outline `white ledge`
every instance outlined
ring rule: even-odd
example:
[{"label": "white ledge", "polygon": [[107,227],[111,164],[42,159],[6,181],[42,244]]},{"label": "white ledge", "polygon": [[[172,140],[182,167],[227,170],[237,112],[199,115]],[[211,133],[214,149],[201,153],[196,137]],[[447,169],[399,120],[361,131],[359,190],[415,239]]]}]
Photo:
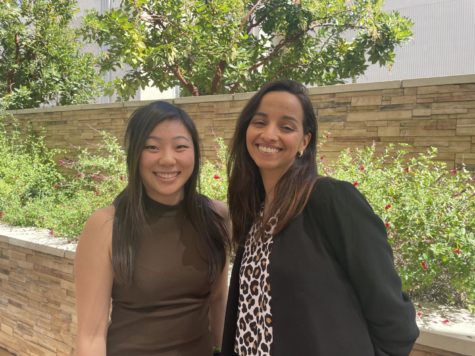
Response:
[{"label": "white ledge", "polygon": [[475,315],[466,310],[453,307],[443,306],[431,304],[423,304],[415,303],[418,314],[417,322],[421,332],[417,342],[418,344],[463,355],[475,355]]},{"label": "white ledge", "polygon": [[20,227],[12,226],[0,223],[0,242],[4,242],[9,244],[15,246],[31,249],[31,250],[66,258],[73,259],[76,249],[77,243],[62,237],[52,236],[51,237],[49,229],[41,229],[29,227]]}]

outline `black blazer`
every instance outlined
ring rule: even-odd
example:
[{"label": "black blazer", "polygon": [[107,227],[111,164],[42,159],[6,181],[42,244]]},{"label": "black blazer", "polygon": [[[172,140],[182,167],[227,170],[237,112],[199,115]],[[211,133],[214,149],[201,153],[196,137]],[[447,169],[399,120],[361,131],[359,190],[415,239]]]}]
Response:
[{"label": "black blazer", "polygon": [[[388,243],[385,226],[361,194],[350,183],[328,178],[320,178],[303,212],[293,219],[287,227],[274,237],[269,268],[271,288],[271,307],[273,318],[273,342],[271,350],[271,356],[335,356],[408,355],[419,333],[415,320],[415,312],[411,301],[401,290],[401,283],[393,264],[392,251]],[[239,269],[243,253],[242,246],[237,252],[231,278],[222,348],[224,356],[234,356],[234,343],[236,328],[239,291]]]}]

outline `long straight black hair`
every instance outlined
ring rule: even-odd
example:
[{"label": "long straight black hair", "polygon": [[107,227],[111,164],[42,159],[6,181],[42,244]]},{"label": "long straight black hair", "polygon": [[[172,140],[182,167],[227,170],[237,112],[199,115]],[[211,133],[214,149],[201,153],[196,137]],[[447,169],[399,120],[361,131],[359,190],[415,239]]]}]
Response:
[{"label": "long straight black hair", "polygon": [[147,139],[150,134],[157,125],[167,120],[176,120],[183,124],[192,138],[195,158],[192,174],[184,186],[184,200],[185,210],[199,236],[204,240],[209,264],[209,273],[211,280],[215,279],[218,273],[223,269],[226,259],[226,254],[229,248],[229,235],[226,222],[213,208],[210,199],[196,192],[199,180],[200,158],[199,138],[197,130],[192,120],[185,111],[169,103],[162,101],[157,101],[140,108],[133,113],[129,121],[125,135],[125,141],[127,161],[128,183],[126,187],[117,197],[114,202],[115,210],[112,238],[112,262],[115,280],[120,284],[128,284],[132,282],[134,270],[136,253],[139,240],[146,224],[144,201],[145,190],[139,170],[140,158]]},{"label": "long straight black hair", "polygon": [[277,225],[274,229],[274,233],[278,233],[287,225],[289,221],[303,210],[312,190],[317,177],[316,155],[317,147],[317,126],[316,115],[306,89],[302,84],[291,80],[277,80],[269,83],[263,87],[251,98],[243,109],[237,121],[235,130],[230,147],[230,151],[227,169],[229,179],[228,198],[233,234],[233,241],[239,244],[243,242],[252,224],[258,216],[260,209],[265,198],[265,190],[259,170],[249,153],[246,144],[246,131],[264,96],[270,92],[280,91],[289,93],[297,97],[302,106],[304,115],[303,122],[303,128],[304,134],[311,134],[309,143],[301,157],[295,159],[294,163],[284,174],[276,184],[274,198],[268,216],[273,217],[279,210],[279,217]]}]

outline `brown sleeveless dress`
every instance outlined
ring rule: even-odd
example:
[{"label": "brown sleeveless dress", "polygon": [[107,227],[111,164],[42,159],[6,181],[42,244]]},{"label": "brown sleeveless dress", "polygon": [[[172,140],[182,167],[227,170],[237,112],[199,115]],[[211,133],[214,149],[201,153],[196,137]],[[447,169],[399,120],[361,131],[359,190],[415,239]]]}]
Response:
[{"label": "brown sleeveless dress", "polygon": [[147,218],[150,229],[141,239],[136,258],[136,264],[133,284],[127,287],[119,286],[114,282],[112,290],[112,312],[107,338],[107,356],[211,356],[212,348],[208,316],[208,299],[210,292],[210,280],[208,274],[208,263],[200,246],[200,240],[191,223],[184,213],[183,202],[176,206],[166,206],[147,198],[146,203]]}]

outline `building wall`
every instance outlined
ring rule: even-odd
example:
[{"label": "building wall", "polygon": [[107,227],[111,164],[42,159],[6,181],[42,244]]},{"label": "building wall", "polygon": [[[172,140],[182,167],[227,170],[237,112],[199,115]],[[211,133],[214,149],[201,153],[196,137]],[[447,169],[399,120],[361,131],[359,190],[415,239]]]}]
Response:
[{"label": "building wall", "polygon": [[475,1],[471,0],[384,0],[384,11],[397,11],[402,15],[411,19],[414,23],[412,39],[405,44],[395,50],[395,62],[391,68],[381,67],[377,64],[369,66],[365,73],[356,79],[357,83],[423,78],[471,74],[475,73],[475,19]]},{"label": "building wall", "polygon": [[[410,143],[414,152],[425,152],[431,146],[439,148],[438,159],[444,161],[451,167],[463,162],[471,168],[475,168],[475,75],[388,82],[340,85],[310,88],[311,99],[318,113],[320,135],[329,131],[329,136],[321,149],[321,154],[332,160],[345,148],[376,144],[377,150],[382,150],[388,143]],[[133,111],[148,102],[141,101],[109,104],[99,104],[10,111],[24,125],[30,124],[33,129],[44,133],[47,146],[57,148],[90,147],[100,141],[100,131],[104,130],[122,139],[128,118]],[[215,158],[215,137],[223,137],[226,143],[232,137],[237,116],[253,93],[179,98],[169,100],[186,110],[195,121],[202,139],[203,155],[208,158]]]}]

